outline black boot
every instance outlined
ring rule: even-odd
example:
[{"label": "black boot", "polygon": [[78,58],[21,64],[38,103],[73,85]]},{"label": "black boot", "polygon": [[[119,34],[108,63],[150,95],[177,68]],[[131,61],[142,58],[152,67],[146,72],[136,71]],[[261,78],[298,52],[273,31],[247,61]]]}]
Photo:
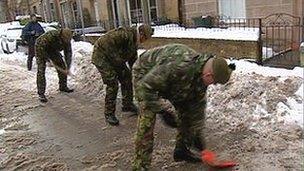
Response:
[{"label": "black boot", "polygon": [[206,147],[204,139],[201,138],[200,135],[197,135],[197,136],[193,138],[193,144],[194,148],[195,148],[199,151],[203,151],[205,148]]},{"label": "black boot", "polygon": [[122,112],[131,112],[137,114],[138,114],[138,110],[139,111],[135,104],[131,103],[133,104],[128,105],[124,105],[122,108]]},{"label": "black boot", "polygon": [[200,162],[202,162],[201,158],[197,156],[196,156],[190,151],[186,148],[180,148],[176,147],[174,150],[174,156],[173,154],[174,160],[174,161],[178,162],[181,161],[185,161],[193,163]]},{"label": "black boot", "polygon": [[105,118],[107,122],[111,125],[119,125],[119,121],[116,117],[115,115],[105,115]]},{"label": "black boot", "polygon": [[58,89],[62,92],[65,92],[70,93],[74,91],[73,89],[69,89],[68,87],[63,87],[65,88],[60,88]]},{"label": "black boot", "polygon": [[39,95],[39,98],[40,102],[45,103],[48,101],[45,95]]}]

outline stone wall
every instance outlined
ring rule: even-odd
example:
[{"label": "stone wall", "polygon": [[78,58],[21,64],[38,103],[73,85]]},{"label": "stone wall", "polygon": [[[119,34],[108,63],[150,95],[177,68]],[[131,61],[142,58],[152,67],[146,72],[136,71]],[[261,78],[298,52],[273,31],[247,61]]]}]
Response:
[{"label": "stone wall", "polygon": [[[171,43],[179,43],[187,45],[199,52],[203,53],[206,52],[221,56],[228,58],[243,59],[253,59],[257,60],[259,52],[258,43],[259,42],[253,41],[247,41],[225,40],[205,39],[175,38],[152,38],[152,39],[144,43],[143,46],[146,49],[150,49],[159,46],[165,45]],[[93,44],[100,37],[96,36],[87,36],[85,40]]]},{"label": "stone wall", "polygon": [[186,20],[190,20],[194,17],[196,17],[206,15],[217,15],[218,11],[217,13],[218,9],[217,0],[184,0],[185,2],[184,1],[185,9],[184,7],[185,11]]},{"label": "stone wall", "polygon": [[144,43],[144,45],[145,49],[149,49],[155,47],[171,43],[179,43],[187,45],[199,52],[203,53],[205,52],[210,53],[228,58],[232,57],[238,59],[242,59],[244,58],[249,59],[253,59],[257,60],[259,52],[258,43],[255,41],[247,41],[225,40],[205,39],[175,38],[152,38],[152,39]]}]

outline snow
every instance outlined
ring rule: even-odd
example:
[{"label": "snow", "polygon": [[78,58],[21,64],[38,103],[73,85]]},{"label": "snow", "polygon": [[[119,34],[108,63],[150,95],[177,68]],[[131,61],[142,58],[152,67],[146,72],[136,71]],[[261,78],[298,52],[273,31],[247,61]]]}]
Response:
[{"label": "snow", "polygon": [[[288,123],[295,123],[303,127],[303,90],[304,68],[297,67],[292,70],[277,68],[265,67],[243,60],[230,60],[227,62],[232,62],[236,64],[236,68],[235,75],[261,75],[256,77],[258,79],[266,77],[278,77],[278,84],[287,80],[297,78],[302,79],[302,83],[296,92],[292,96],[288,97],[286,102],[279,102],[276,107],[278,114],[286,113],[280,119],[284,120]],[[237,40],[254,41],[258,40],[258,30],[254,28],[230,28],[226,29],[212,28],[191,28],[187,29],[171,24],[172,25],[156,26],[153,38],[154,37],[167,37],[190,38],[215,39]],[[97,91],[99,91],[101,95],[105,94],[101,91],[104,86],[100,86],[102,82],[99,74],[95,67],[91,64],[90,60],[93,49],[93,45],[86,42],[76,42],[72,41],[72,45],[73,55],[71,71],[71,78],[69,78],[73,84],[84,90],[88,87],[93,95]],[[27,54],[20,52],[15,52],[11,54],[4,54],[0,49],[0,61],[3,61],[11,63],[18,63],[25,66],[27,58]],[[13,22],[9,23],[4,23],[0,24],[0,32],[10,27],[15,27],[19,26],[19,22]],[[268,115],[267,110],[262,107],[266,105],[266,103],[256,107],[257,113],[253,113],[253,115],[258,114]],[[264,46],[263,51],[268,56],[272,54],[272,49],[266,48]],[[138,50],[138,54],[142,54],[145,50],[142,49]],[[51,76],[51,80],[57,79],[56,76]],[[261,101],[267,100],[262,96]],[[55,70],[53,69],[47,72],[55,72]],[[88,80],[94,78],[93,82]],[[100,80],[96,82],[97,78]],[[45,25],[49,25],[46,22]],[[304,46],[303,42],[301,46]],[[101,34],[93,35],[96,36]]]},{"label": "snow", "polygon": [[25,63],[27,59],[27,55],[25,53],[21,52],[14,52],[11,54],[4,54],[1,48],[0,55],[0,60],[2,61],[6,61],[20,63]]},{"label": "snow", "polygon": [[303,99],[304,99],[303,95],[304,91],[303,85],[304,77],[304,68],[300,67],[296,67],[292,70],[285,69],[281,68],[277,68],[265,67],[252,63],[242,60],[234,60],[232,61],[228,61],[236,64],[236,70],[235,72],[239,74],[252,74],[252,73],[261,75],[265,77],[279,77],[279,81],[283,81],[290,78],[294,77],[298,77],[302,79],[302,84],[294,94],[298,100],[297,99],[296,101],[294,97],[288,97],[287,99],[287,103],[285,104],[281,102],[277,104],[277,109],[279,113],[286,112],[287,114],[281,119],[283,119],[289,123],[295,123],[303,127],[303,121],[304,113],[303,115],[304,107],[303,109],[304,104]]},{"label": "snow", "polygon": [[4,129],[0,129],[0,135],[1,135],[5,133],[5,130]]},{"label": "snow", "polygon": [[187,28],[181,27],[175,24],[169,24],[167,25],[160,26],[156,26],[155,25],[154,30],[155,28],[153,37],[157,37],[176,38],[188,38],[209,39],[213,39],[232,40],[255,41],[257,41],[259,36],[259,32],[258,28],[239,28],[231,27],[226,29],[216,28]]},{"label": "snow", "polygon": [[244,60],[233,60],[228,62],[230,62],[235,63],[237,67],[235,72],[242,73],[254,73],[252,72],[265,76],[277,76],[283,78],[287,78],[291,76],[295,76],[303,78],[304,76],[304,68],[300,67],[296,67],[292,70],[285,69],[281,68],[275,68],[262,66],[258,65],[255,63],[248,62]]}]

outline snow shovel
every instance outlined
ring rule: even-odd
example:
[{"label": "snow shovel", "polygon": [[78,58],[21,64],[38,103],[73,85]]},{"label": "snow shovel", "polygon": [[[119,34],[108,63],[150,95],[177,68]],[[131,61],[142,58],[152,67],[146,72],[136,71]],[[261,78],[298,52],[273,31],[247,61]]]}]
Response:
[{"label": "snow shovel", "polygon": [[214,152],[207,150],[203,150],[201,153],[202,162],[206,164],[211,167],[215,168],[220,169],[230,168],[239,165],[235,162],[231,161],[218,161],[216,157],[216,154]]},{"label": "snow shovel", "polygon": [[62,68],[58,66],[52,62],[50,62],[56,69],[65,75],[68,75],[72,77],[75,75],[72,75],[69,71]]}]

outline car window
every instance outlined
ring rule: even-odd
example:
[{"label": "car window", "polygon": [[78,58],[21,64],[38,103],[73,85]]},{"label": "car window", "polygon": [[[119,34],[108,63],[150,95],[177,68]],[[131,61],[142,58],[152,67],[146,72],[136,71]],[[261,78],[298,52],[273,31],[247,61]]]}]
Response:
[{"label": "car window", "polygon": [[22,33],[22,28],[9,28],[6,33],[7,37],[16,39],[20,39],[20,37]]}]

